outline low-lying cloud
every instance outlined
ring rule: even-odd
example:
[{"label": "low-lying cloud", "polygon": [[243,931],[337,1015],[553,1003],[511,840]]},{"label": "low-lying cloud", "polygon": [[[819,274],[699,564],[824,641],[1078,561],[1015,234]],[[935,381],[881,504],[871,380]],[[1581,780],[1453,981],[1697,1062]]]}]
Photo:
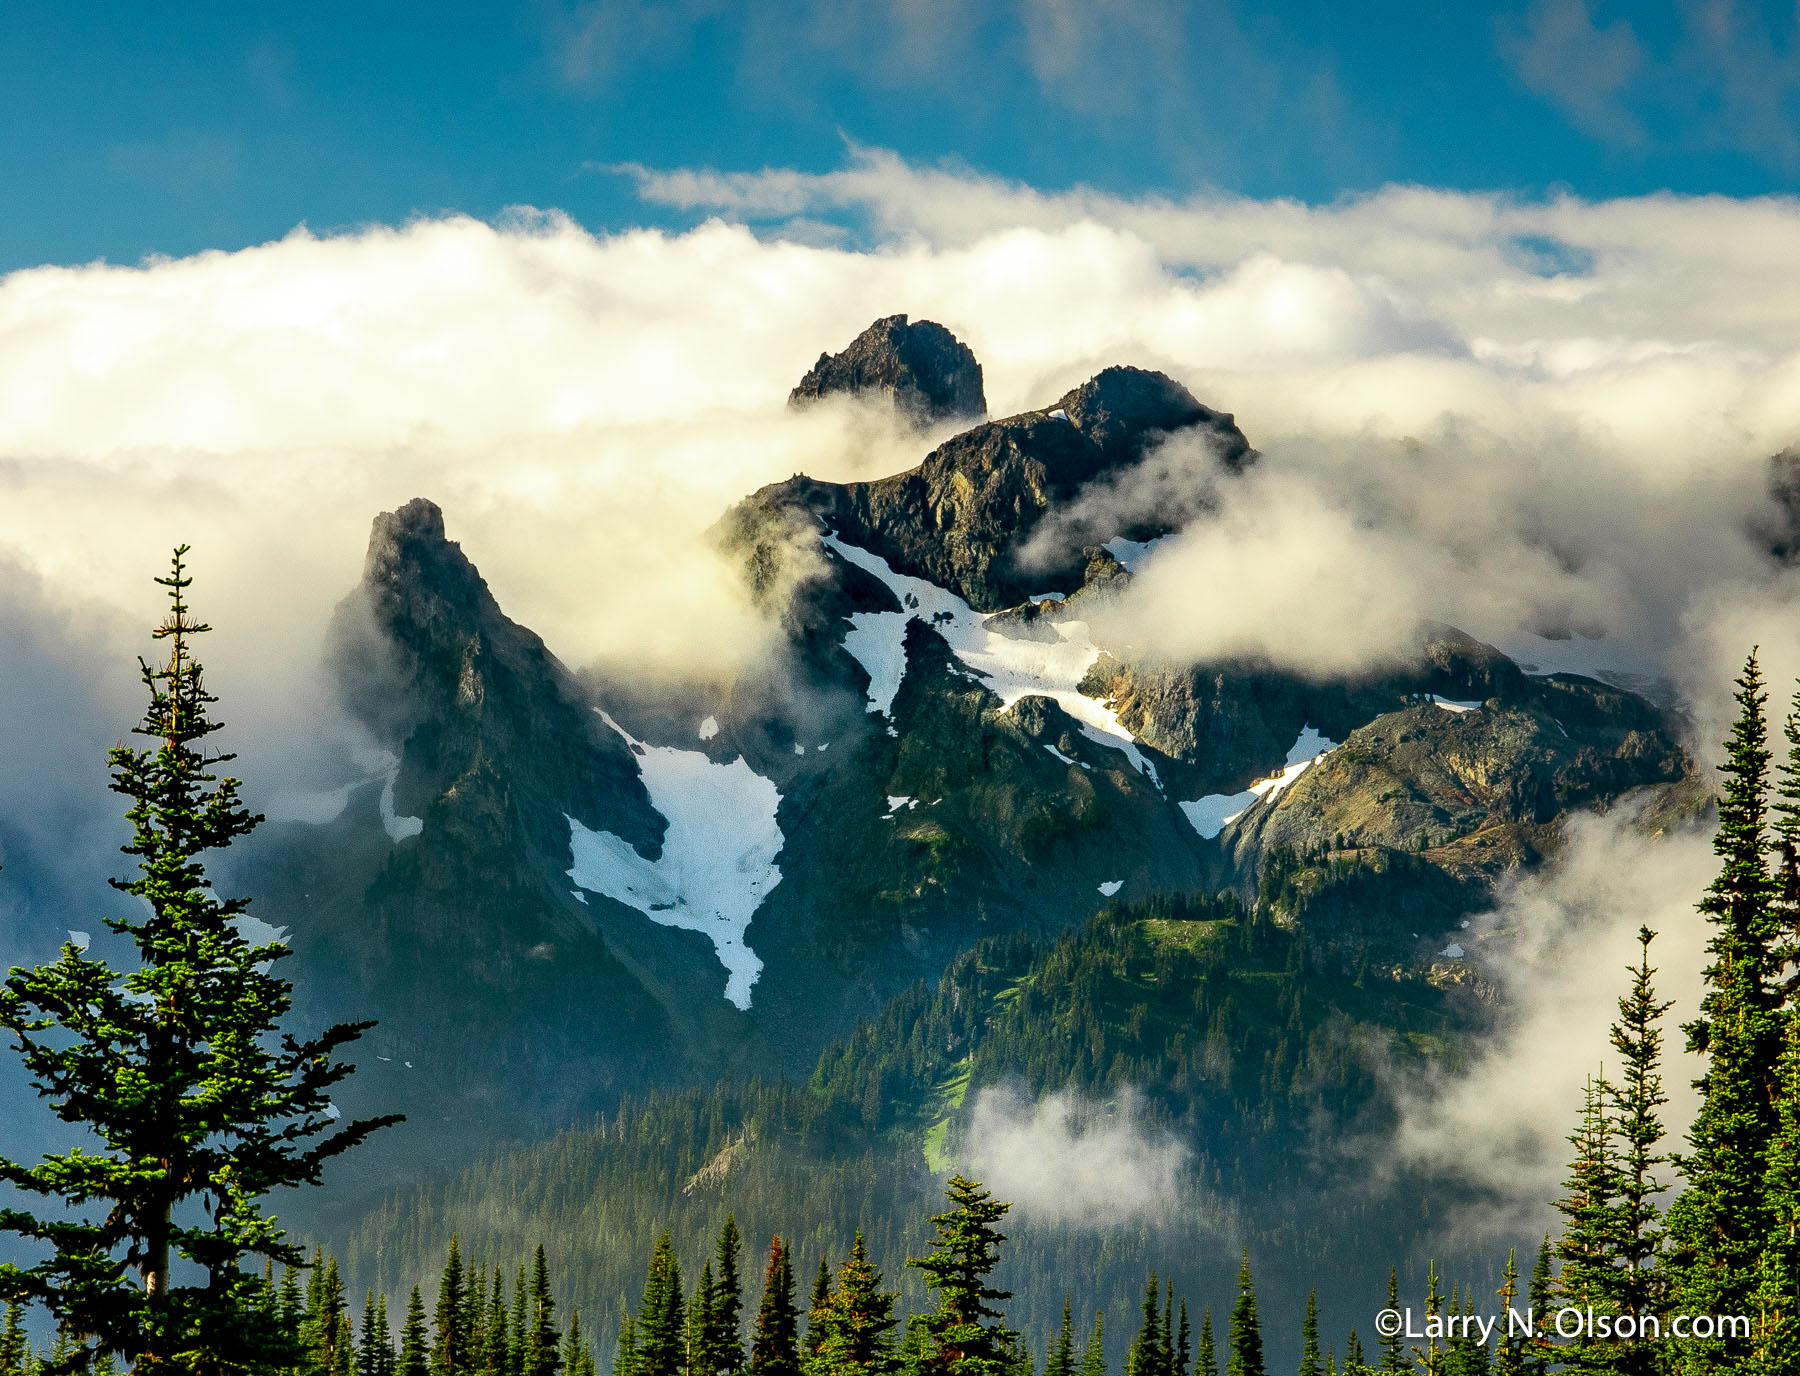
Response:
[{"label": "low-lying cloud", "polygon": [[1013,1202],[1027,1219],[1099,1227],[1162,1217],[1179,1205],[1186,1207],[1193,1186],[1186,1180],[1190,1149],[1147,1117],[1141,1100],[1129,1091],[1104,1104],[1066,1092],[1049,1093],[1033,1101],[1015,1087],[989,1087],[979,1092],[970,1110],[964,1151],[970,1171],[999,1198]]}]

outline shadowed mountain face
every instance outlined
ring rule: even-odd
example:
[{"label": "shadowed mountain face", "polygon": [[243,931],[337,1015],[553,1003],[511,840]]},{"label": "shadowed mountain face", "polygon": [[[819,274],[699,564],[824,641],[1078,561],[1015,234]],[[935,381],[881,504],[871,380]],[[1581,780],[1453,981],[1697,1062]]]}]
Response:
[{"label": "shadowed mountain face", "polygon": [[910,323],[904,313],[875,321],[838,355],[824,354],[790,394],[789,405],[803,405],[831,395],[887,395],[897,410],[922,426],[955,419],[978,420],[987,412],[981,369],[972,351],[943,326],[929,320]]},{"label": "shadowed mountain face", "polygon": [[532,632],[507,618],[428,500],[376,517],[363,578],[337,614],[332,653],[347,702],[383,753],[331,822],[268,828],[256,887],[334,1012],[381,1019],[345,1110],[376,1104],[412,1112],[415,1155],[437,1151],[450,1124],[463,1153],[493,1135],[532,1134],[654,1084],[707,1082],[726,1072],[805,1075],[824,1048],[984,937],[1043,939],[1082,921],[1108,898],[1266,887],[1272,868],[1289,888],[1329,850],[1392,858],[1291,919],[1332,943],[1402,961],[1488,895],[1501,874],[1551,851],[1565,812],[1690,777],[1670,722],[1633,694],[1591,681],[1530,677],[1502,653],[1446,626],[1426,630],[1408,662],[1336,681],[1307,681],[1260,663],[1185,664],[1095,637],[1093,610],[1128,591],[1132,574],[1104,545],[1172,534],[1257,456],[1234,423],[1161,374],[1112,367],[1043,410],[977,425],[941,444],[911,472],[840,486],[801,477],[754,494],[725,514],[714,533],[742,566],[747,594],[780,630],[781,653],[727,683],[653,684],[623,665],[573,675]]}]

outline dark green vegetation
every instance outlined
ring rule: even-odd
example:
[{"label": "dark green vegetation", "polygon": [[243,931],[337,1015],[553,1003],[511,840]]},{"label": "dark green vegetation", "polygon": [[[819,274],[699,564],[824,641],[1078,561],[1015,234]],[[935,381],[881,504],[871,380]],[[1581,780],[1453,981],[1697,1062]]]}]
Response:
[{"label": "dark green vegetation", "polygon": [[0,994],[0,1020],[57,1117],[88,1132],[81,1145],[28,1167],[0,1157],[0,1179],[44,1210],[0,1209],[0,1230],[26,1240],[42,1257],[33,1264],[0,1263],[0,1298],[43,1304],[67,1338],[62,1353],[73,1361],[92,1349],[124,1355],[142,1372],[259,1369],[287,1357],[289,1333],[271,1321],[245,1261],[297,1262],[300,1255],[264,1210],[266,1195],[283,1186],[319,1182],[322,1165],[394,1119],[376,1118],[334,1128],[329,1093],[352,1069],[334,1057],[369,1025],[339,1025],[308,1041],[281,1035],[292,986],[269,970],[287,949],[249,939],[240,926],[249,904],[213,895],[202,860],[248,834],[259,820],[239,804],[239,782],[209,772],[232,756],[207,753],[203,742],[218,729],[191,640],[209,629],[190,615],[182,546],[164,579],[170,613],[153,635],[170,646],[166,667],[141,666],[151,702],[135,733],[158,743],[150,749],[117,746],[111,753],[112,789],[127,797],[138,875],[113,886],[133,900],[131,917],[103,919],[112,933],[129,939],[139,963],[122,971],[70,941],[54,965],[11,972]]}]

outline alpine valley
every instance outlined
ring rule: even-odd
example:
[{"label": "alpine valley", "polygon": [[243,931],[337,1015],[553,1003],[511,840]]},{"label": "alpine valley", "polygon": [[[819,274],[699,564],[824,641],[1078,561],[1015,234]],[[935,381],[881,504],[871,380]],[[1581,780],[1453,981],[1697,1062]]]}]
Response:
[{"label": "alpine valley", "polygon": [[[1163,539],[1193,524],[1263,459],[1232,419],[1162,373],[1113,366],[1037,410],[987,420],[978,360],[942,326],[896,315],[818,361],[789,404],[852,394],[944,439],[904,473],[842,485],[799,476],[744,496],[711,530],[782,650],[753,671],[675,683],[565,664],[496,602],[448,511],[423,496],[374,517],[364,568],[333,619],[330,665],[345,702],[380,747],[366,770],[298,820],[266,824],[234,877],[298,953],[289,972],[323,1015],[379,1019],[338,1102],[346,1113],[401,1110],[409,1117],[287,1214],[342,1258],[348,1281],[397,1293],[434,1270],[453,1231],[467,1254],[513,1258],[544,1240],[590,1333],[609,1334],[629,1308],[655,1235],[697,1258],[731,1208],[747,1237],[787,1234],[803,1267],[844,1254],[854,1222],[896,1282],[952,1167],[1021,1199],[1004,1268],[1013,1322],[1041,1345],[1075,1276],[1117,1324],[1120,1345],[1147,1266],[1219,1304],[1250,1244],[1269,1311],[1296,1314],[1311,1286],[1337,1314],[1374,1312],[1379,1268],[1447,1253],[1428,1178],[1378,1162],[1403,1078],[1453,1067],[1509,1013],[1491,971],[1504,943],[1466,930],[1506,884],[1555,856],[1574,815],[1610,810],[1644,833],[1700,823],[1709,804],[1670,711],[1621,680],[1543,671],[1450,626],[1427,627],[1407,655],[1352,675],[1304,675],[1251,659],[1193,664],[1122,636],[1110,614]],[[1125,1153],[1117,1198],[1060,1193],[1050,1142],[1111,1132]],[[1465,1279],[1492,1290],[1497,1258],[1471,1249]]]}]

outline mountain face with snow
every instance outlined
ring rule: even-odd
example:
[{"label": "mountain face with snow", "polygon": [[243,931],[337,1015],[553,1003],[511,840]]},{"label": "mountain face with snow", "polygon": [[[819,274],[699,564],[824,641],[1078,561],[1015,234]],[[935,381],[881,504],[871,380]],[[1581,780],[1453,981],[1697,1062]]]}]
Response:
[{"label": "mountain face with snow", "polygon": [[[1046,937],[1081,922],[1106,900],[1238,888],[1341,851],[1406,857],[1348,920],[1336,910],[1319,935],[1425,961],[1504,873],[1554,849],[1560,816],[1649,787],[1679,791],[1692,776],[1670,720],[1631,692],[1575,676],[1533,677],[1497,650],[1447,626],[1428,629],[1404,663],[1334,680],[1307,679],[1258,663],[1187,664],[1105,640],[1092,613],[1131,584],[1132,566],[1258,457],[1234,422],[1159,373],[1111,367],[1042,410],[978,424],[938,445],[913,469],[871,483],[831,484],[802,476],[752,494],[721,517],[713,536],[741,570],[747,595],[778,630],[782,653],[727,683],[645,684],[613,665],[575,674],[504,613],[427,500],[376,518],[363,579],[339,611],[333,653],[343,691],[385,763],[312,815],[271,829],[259,891],[336,1009],[382,1020],[357,1091],[437,1123],[448,1117],[528,1132],[650,1084],[704,1081],[727,1071],[807,1074],[823,1047],[987,936]],[[892,390],[892,372],[825,361],[799,391]],[[872,326],[874,343],[937,338],[900,317]],[[959,388],[913,356],[912,375],[926,396]],[[960,352],[940,350],[933,366],[967,380]]]}]

